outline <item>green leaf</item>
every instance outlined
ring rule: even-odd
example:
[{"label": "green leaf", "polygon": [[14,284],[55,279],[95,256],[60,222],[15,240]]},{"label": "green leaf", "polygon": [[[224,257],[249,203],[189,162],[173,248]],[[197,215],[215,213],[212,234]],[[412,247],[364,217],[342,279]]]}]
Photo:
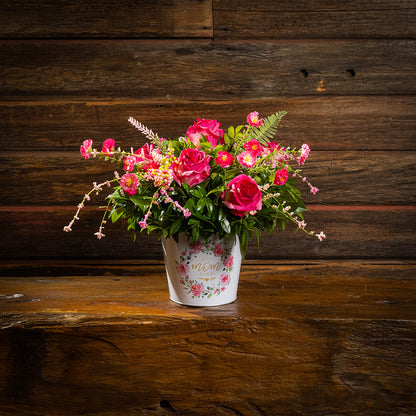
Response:
[{"label": "green leaf", "polygon": [[202,212],[205,206],[205,203],[206,199],[204,198],[200,198],[202,199],[199,199],[197,204],[196,209],[198,212]]},{"label": "green leaf", "polygon": [[109,215],[109,219],[110,217],[113,224],[114,223],[119,219],[121,218],[123,214],[123,210],[118,211],[115,209],[113,209]]},{"label": "green leaf", "polygon": [[234,138],[235,136],[235,131],[233,126],[230,126],[228,129],[228,134],[230,138]]},{"label": "green leaf", "polygon": [[179,230],[182,224],[182,220],[180,219],[179,219],[175,221],[171,224],[169,231],[170,235],[176,234]]},{"label": "green leaf", "polygon": [[225,218],[220,221],[220,224],[222,228],[227,234],[231,233],[231,227],[230,223],[227,218]]}]

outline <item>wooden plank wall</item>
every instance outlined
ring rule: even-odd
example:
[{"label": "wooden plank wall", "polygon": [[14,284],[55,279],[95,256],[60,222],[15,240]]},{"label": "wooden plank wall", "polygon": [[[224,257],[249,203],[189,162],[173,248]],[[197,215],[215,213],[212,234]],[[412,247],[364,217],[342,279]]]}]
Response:
[{"label": "wooden plank wall", "polygon": [[62,228],[71,218],[78,203],[93,181],[107,178],[108,165],[80,159],[78,151],[81,141],[88,137],[99,143],[112,136],[121,147],[140,146],[146,140],[127,123],[128,116],[133,116],[164,137],[181,135],[196,118],[217,118],[225,126],[243,123],[248,112],[256,110],[264,115],[283,109],[289,112],[281,126],[278,139],[286,145],[298,146],[305,142],[313,149],[305,173],[321,191],[315,197],[307,195],[309,227],[326,233],[328,237],[324,243],[287,232],[263,237],[260,247],[253,243],[248,254],[248,259],[358,259],[399,260],[414,259],[416,222],[415,163],[416,54],[415,43],[416,2],[407,0],[295,1],[179,0],[135,1],[16,0],[0,3],[0,169],[1,181],[0,224],[2,229],[1,258],[14,260],[103,258],[161,260],[161,249],[155,237],[145,237],[134,244],[122,225],[108,226],[107,237],[99,242],[93,237],[102,214],[95,209],[104,201],[98,197],[91,203],[72,233],[63,233]]}]

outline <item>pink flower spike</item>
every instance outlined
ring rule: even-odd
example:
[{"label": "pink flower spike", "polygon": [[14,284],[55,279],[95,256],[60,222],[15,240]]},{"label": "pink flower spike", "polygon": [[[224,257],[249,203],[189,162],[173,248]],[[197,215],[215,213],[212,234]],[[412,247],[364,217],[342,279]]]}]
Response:
[{"label": "pink flower spike", "polygon": [[259,126],[263,123],[263,119],[259,119],[259,113],[255,111],[256,112],[251,112],[247,117],[247,122],[250,126],[254,126],[258,127]]},{"label": "pink flower spike", "polygon": [[88,139],[89,140],[85,140],[80,147],[80,152],[83,158],[85,159],[89,159],[92,151],[92,140]]},{"label": "pink flower spike", "polygon": [[308,157],[310,152],[310,149],[308,145],[307,144],[303,144],[301,150],[301,154],[298,160],[298,164],[302,166]]},{"label": "pink flower spike", "polygon": [[144,229],[148,227],[148,223],[147,225],[146,221],[141,221],[140,220],[139,225],[141,228],[142,229]]},{"label": "pink flower spike", "polygon": [[321,230],[320,234],[316,235],[319,240],[321,241],[326,238],[326,236]]},{"label": "pink flower spike", "polygon": [[315,195],[319,190],[318,188],[311,185],[310,188],[310,192]]},{"label": "pink flower spike", "polygon": [[306,226],[306,222],[302,220],[303,221],[298,221],[298,226],[300,229],[304,229]]},{"label": "pink flower spike", "polygon": [[102,228],[104,227],[100,227],[98,232],[94,233],[94,235],[96,235],[98,239],[100,239],[106,235],[102,233]]}]

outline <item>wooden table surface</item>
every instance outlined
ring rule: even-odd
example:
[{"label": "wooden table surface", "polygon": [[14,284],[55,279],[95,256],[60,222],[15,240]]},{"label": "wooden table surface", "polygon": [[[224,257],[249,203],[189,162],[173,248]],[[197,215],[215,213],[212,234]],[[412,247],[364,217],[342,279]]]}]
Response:
[{"label": "wooden table surface", "polygon": [[75,265],[69,262],[40,262],[32,266],[34,275],[24,276],[26,264],[2,264],[0,283],[0,415],[7,415],[225,415],[416,415],[416,286],[415,263],[381,264],[345,262],[243,264],[237,302],[220,307],[194,308],[177,305],[169,300],[163,265],[101,262],[86,262]]}]

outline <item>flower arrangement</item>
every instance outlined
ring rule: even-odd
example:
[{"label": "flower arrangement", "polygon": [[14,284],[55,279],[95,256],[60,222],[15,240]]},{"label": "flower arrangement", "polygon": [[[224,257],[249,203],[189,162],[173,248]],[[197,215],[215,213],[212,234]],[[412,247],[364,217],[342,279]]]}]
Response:
[{"label": "flower arrangement", "polygon": [[319,191],[301,174],[301,167],[308,157],[310,150],[308,145],[304,144],[298,149],[285,148],[273,141],[278,125],[287,112],[280,111],[261,119],[256,111],[248,115],[246,124],[223,131],[220,123],[215,120],[198,119],[187,130],[185,136],[173,139],[162,138],[133,118],[129,117],[129,122],[148,138],[149,142],[138,149],[127,152],[115,147],[115,141],[109,138],[104,142],[101,151],[92,148],[92,140],[85,140],[79,149],[83,158],[98,157],[118,164],[124,173],[115,172],[112,178],[101,184],[94,183],[92,188],[84,197],[70,223],[63,230],[69,232],[81,210],[94,192],[99,193],[106,185],[113,188],[107,197],[108,203],[96,235],[99,239],[104,237],[103,230],[108,218],[113,222],[123,218],[127,220],[129,230],[135,232],[155,232],[158,237],[178,237],[179,233],[185,233],[194,244],[202,238],[206,240],[214,233],[218,233],[220,238],[235,234],[239,236],[243,257],[246,252],[249,239],[265,230],[272,233],[278,225],[283,231],[288,222],[296,223],[296,229],[315,236],[322,242],[326,234],[306,230],[302,212],[307,210],[297,185],[304,182],[312,194]]}]

